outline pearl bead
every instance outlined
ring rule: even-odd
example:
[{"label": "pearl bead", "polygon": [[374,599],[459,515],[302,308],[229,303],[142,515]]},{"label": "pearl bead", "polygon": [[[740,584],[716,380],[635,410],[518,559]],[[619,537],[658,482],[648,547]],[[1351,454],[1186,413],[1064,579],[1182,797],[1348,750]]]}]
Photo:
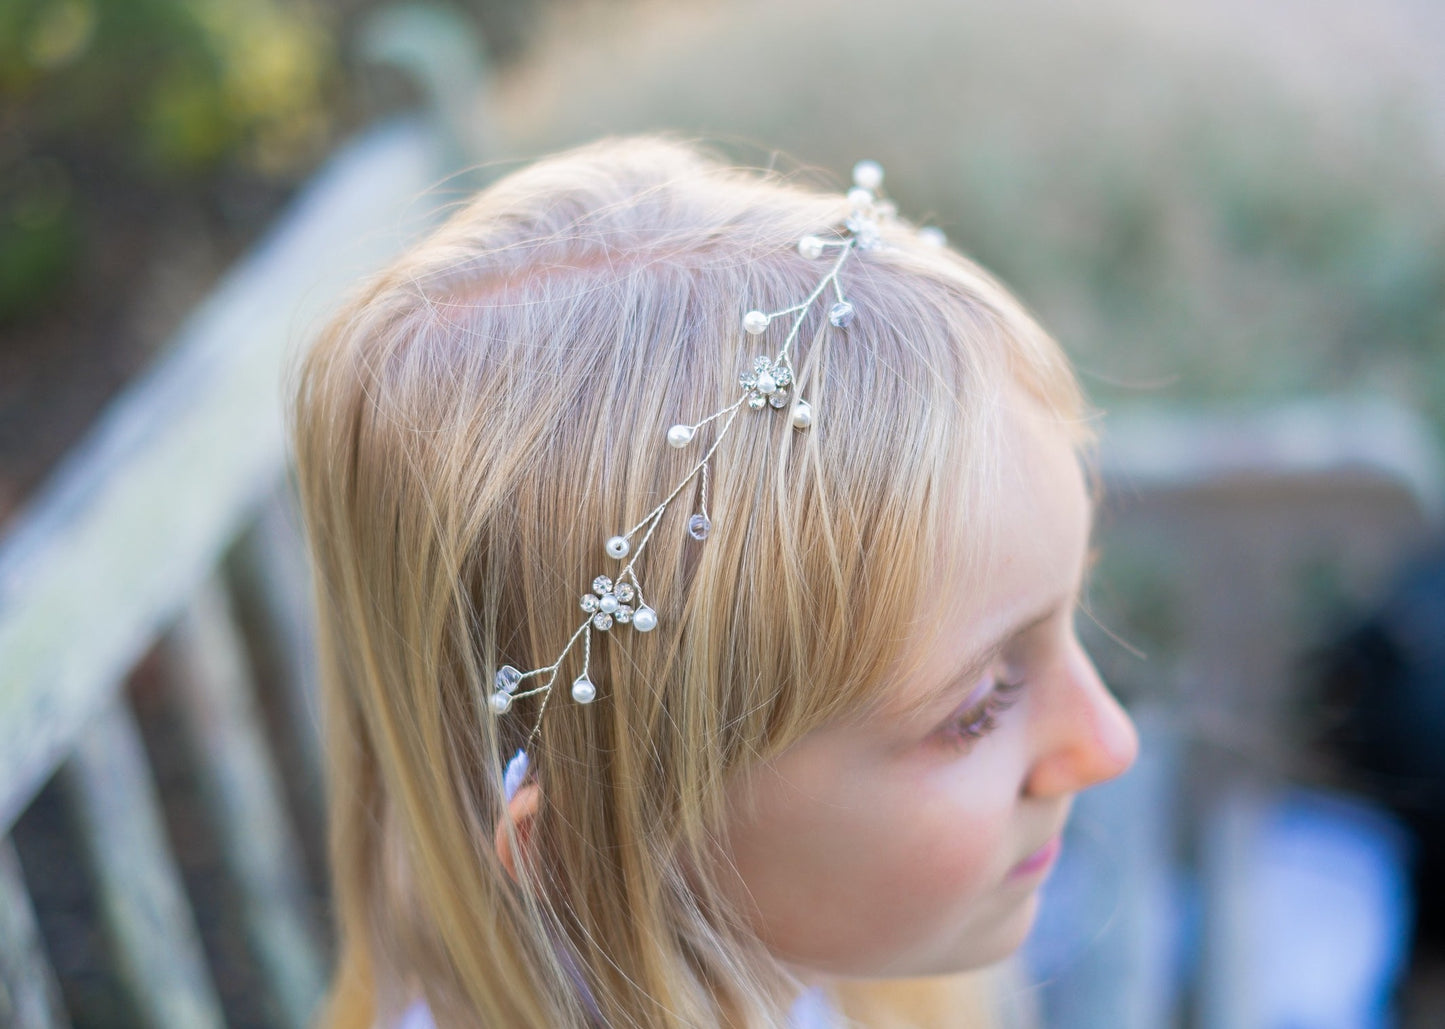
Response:
[{"label": "pearl bead", "polygon": [[807,429],[812,425],[813,417],[811,406],[806,400],[799,398],[794,405],[791,414],[791,421],[793,426],[798,429]]},{"label": "pearl bead", "polygon": [[630,545],[628,540],[622,536],[614,536],[607,540],[605,548],[609,556],[618,559],[626,557],[630,550]]},{"label": "pearl bead", "polygon": [[596,687],[584,674],[576,679],[572,685],[571,690],[573,699],[580,704],[589,704],[596,698]]},{"label": "pearl bead", "polygon": [[871,160],[863,160],[854,165],[853,172],[853,180],[857,187],[871,191],[876,191],[882,184],[884,177],[884,170],[878,162]]},{"label": "pearl bead", "polygon": [[777,382],[771,374],[764,372],[759,375],[756,382],[756,387],[759,392],[766,394],[774,392],[777,388]]},{"label": "pearl bead", "polygon": [[503,692],[497,692],[492,695],[490,699],[490,703],[494,713],[499,715],[504,714],[508,711],[512,703],[512,697],[509,693]]},{"label": "pearl bead", "polygon": [[634,611],[632,622],[633,627],[642,632],[650,632],[656,627],[658,620],[655,610],[645,605]]},{"label": "pearl bead", "polygon": [[834,327],[846,328],[853,320],[855,312],[854,306],[849,302],[845,300],[836,303],[830,308],[828,316],[829,321]]},{"label": "pearl bead", "polygon": [[770,319],[766,313],[756,310],[747,312],[742,322],[746,332],[751,335],[758,335],[764,332],[768,327]]},{"label": "pearl bead", "polygon": [[692,439],[695,431],[692,426],[683,424],[672,425],[667,434],[667,441],[673,448],[680,448],[686,446]]},{"label": "pearl bead", "polygon": [[934,226],[926,226],[919,229],[917,234],[920,241],[929,246],[942,247],[946,245],[947,241],[946,236],[942,230]]},{"label": "pearl bead", "polygon": [[822,239],[813,235],[809,235],[802,238],[797,245],[799,253],[805,258],[814,261],[823,255],[825,245]]},{"label": "pearl bead", "polygon": [[611,594],[607,594],[600,598],[598,607],[602,612],[611,615],[617,611],[619,604],[618,598]]},{"label": "pearl bead", "polygon": [[847,199],[850,206],[854,209],[865,208],[871,205],[874,200],[873,194],[867,189],[854,187],[847,192]]}]

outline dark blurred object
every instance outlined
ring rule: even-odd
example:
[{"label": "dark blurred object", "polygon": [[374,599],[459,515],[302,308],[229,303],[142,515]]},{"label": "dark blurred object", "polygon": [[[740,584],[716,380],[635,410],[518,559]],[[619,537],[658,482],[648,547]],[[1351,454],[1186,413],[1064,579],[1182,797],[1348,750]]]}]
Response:
[{"label": "dark blurred object", "polygon": [[1418,905],[1417,946],[1445,952],[1445,570],[1445,548],[1430,556],[1407,567],[1377,610],[1325,648],[1320,657],[1321,682],[1332,716],[1339,720],[1327,732],[1327,747],[1344,761],[1350,784],[1363,789],[1397,813],[1418,836],[1419,849],[1414,878]]}]

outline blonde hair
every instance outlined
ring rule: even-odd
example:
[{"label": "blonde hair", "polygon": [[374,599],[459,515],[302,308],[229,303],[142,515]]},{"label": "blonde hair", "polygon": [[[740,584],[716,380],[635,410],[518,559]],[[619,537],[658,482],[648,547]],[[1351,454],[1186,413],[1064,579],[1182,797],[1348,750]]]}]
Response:
[{"label": "blonde hair", "polygon": [[[701,545],[686,536],[687,503],[672,504],[638,571],[661,620],[656,632],[607,637],[591,654],[600,699],[586,708],[566,698],[566,667],[530,757],[543,800],[515,883],[495,855],[494,826],[510,833],[500,773],[536,717],[537,697],[496,718],[486,702],[495,668],[549,663],[575,628],[581,592],[612,565],[601,545],[666,495],[696,457],[664,445],[666,427],[698,418],[736,395],[738,373],[765,344],[739,331],[745,310],[788,307],[821,276],[794,243],[842,222],[846,202],[768,175],[731,169],[686,145],[652,137],[608,140],[538,162],[492,185],[370,284],[334,320],[303,359],[296,393],[294,439],[302,502],[316,561],[329,769],[331,856],[342,953],[327,1024],[343,1029],[394,1016],[410,995],[425,996],[441,1026],[613,1027],[778,1026],[786,1020],[778,968],[711,873],[730,784],[819,725],[878,705],[937,554],[954,549],[960,497],[987,508],[1002,391],[1016,383],[1077,426],[1082,404],[1065,357],[1006,292],[968,259],[923,242],[902,222],[886,229],[888,246],[848,262],[844,285],[859,312],[846,333],[805,325],[799,376],[818,420],[806,434],[786,427],[786,415],[743,412],[710,476],[712,535]],[[910,1024],[894,987],[852,984],[836,996],[871,1025]],[[956,983],[912,987],[914,1011],[953,993]]]}]

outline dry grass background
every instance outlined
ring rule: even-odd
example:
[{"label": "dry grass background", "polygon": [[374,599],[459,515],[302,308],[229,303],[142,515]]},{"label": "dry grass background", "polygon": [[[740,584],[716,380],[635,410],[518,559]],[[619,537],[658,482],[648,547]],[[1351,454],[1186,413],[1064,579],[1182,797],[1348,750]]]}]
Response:
[{"label": "dry grass background", "polygon": [[667,128],[715,140],[736,158],[755,163],[800,161],[841,175],[859,156],[876,156],[888,167],[890,191],[909,215],[943,225],[952,241],[1009,280],[1076,355],[1100,400],[1254,399],[1351,388],[1383,392],[1424,411],[1445,430],[1445,55],[1445,10],[1420,0],[1360,5],[1337,0],[1222,0],[1218,2],[901,0],[885,5],[849,0],[694,2],[561,7],[540,45],[501,84],[500,109],[510,153],[532,154],[601,134]]}]

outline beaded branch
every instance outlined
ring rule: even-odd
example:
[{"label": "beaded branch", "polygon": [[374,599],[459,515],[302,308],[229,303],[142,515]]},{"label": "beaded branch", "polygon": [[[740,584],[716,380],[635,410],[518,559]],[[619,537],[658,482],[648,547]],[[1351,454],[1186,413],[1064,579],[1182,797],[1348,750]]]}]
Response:
[{"label": "beaded branch", "polygon": [[[893,217],[895,206],[877,196],[884,174],[877,162],[861,161],[853,169],[854,187],[847,192],[850,213],[835,239],[807,234],[796,245],[801,256],[812,261],[832,257],[826,272],[803,301],[774,312],[751,310],[742,317],[742,328],[749,336],[761,336],[776,319],[794,316],[788,334],[775,356],[758,356],[739,378],[740,397],[694,424],[675,424],[666,431],[667,444],[677,449],[689,447],[701,427],[722,418],[716,437],[675,488],[634,526],[605,540],[604,549],[610,559],[627,562],[612,576],[599,574],[579,599],[583,619],[553,663],[524,672],[506,663],[496,673],[490,704],[497,716],[506,713],[516,699],[545,693],[527,743],[529,747],[538,732],[553,687],[568,656],[581,642],[583,667],[571,686],[571,695],[580,705],[593,702],[598,688],[589,675],[593,633],[609,633],[618,624],[645,633],[657,627],[659,615],[646,599],[635,567],[670,505],[693,481],[698,480],[699,509],[688,519],[687,532],[696,541],[706,540],[713,527],[707,507],[709,464],[743,408],[754,411],[790,409],[791,426],[806,431],[814,422],[813,407],[799,392],[792,352],[807,314],[831,292],[826,321],[834,328],[845,329],[854,321],[855,307],[845,294],[838,275],[853,252],[880,247],[879,223]],[[942,233],[927,227],[919,232],[926,241],[942,244]],[[521,690],[527,680],[546,676],[544,683],[531,689]]]}]

